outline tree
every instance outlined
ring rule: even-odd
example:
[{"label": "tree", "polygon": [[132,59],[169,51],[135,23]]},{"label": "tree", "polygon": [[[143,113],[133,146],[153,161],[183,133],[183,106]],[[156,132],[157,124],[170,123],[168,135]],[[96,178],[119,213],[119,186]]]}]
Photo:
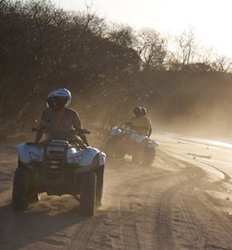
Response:
[{"label": "tree", "polygon": [[144,69],[145,68],[162,69],[164,68],[164,64],[165,58],[167,54],[167,43],[165,39],[161,37],[159,33],[153,30],[144,30],[138,34],[137,50],[143,62]]},{"label": "tree", "polygon": [[201,52],[201,57],[199,57],[199,62],[203,64],[208,66],[209,70],[207,71],[216,72],[227,73],[232,71],[232,63],[231,59],[225,56],[219,55],[212,49],[203,49],[202,54]]},{"label": "tree", "polygon": [[231,72],[232,70],[232,63],[230,59],[225,56],[218,56],[211,64],[211,69],[212,67],[213,71],[225,73]]},{"label": "tree", "polygon": [[196,58],[197,52],[197,45],[196,41],[195,36],[192,30],[188,30],[190,31],[185,31],[178,37],[176,39],[177,46],[176,59],[180,64],[184,65],[188,64],[193,63],[195,58]]},{"label": "tree", "polygon": [[131,48],[134,46],[136,39],[136,38],[131,27],[127,26],[123,26],[122,25],[118,26],[114,26],[112,32],[111,30],[108,34],[108,39],[113,42],[123,47],[127,48]]}]

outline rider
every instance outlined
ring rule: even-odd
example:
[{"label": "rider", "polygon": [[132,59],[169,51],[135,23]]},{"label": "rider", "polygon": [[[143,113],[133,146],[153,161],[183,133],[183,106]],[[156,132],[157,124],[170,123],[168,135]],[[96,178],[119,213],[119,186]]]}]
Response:
[{"label": "rider", "polygon": [[79,116],[77,112],[73,110],[68,108],[71,102],[72,97],[71,93],[68,89],[62,88],[51,92],[48,96],[47,101],[47,108],[43,111],[40,123],[36,133],[35,143],[39,143],[45,133],[47,139],[54,138],[65,137],[65,135],[73,131],[75,131],[88,146],[86,136],[82,133],[80,133],[81,129],[81,122]]},{"label": "rider", "polygon": [[147,112],[147,110],[145,107],[141,106],[136,106],[133,111],[134,115],[127,124],[129,125],[129,127],[139,133],[147,136],[150,137],[152,132],[152,128],[150,119],[146,116]]}]

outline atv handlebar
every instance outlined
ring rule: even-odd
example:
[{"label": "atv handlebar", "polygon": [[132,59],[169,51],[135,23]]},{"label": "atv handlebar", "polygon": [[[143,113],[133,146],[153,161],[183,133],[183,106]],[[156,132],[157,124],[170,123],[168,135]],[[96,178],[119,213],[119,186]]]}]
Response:
[{"label": "atv handlebar", "polygon": [[87,129],[80,129],[75,131],[79,134],[90,134],[91,132]]},{"label": "atv handlebar", "polygon": [[[88,129],[80,129],[76,130],[70,131],[78,135],[92,134],[91,133]],[[38,132],[42,130],[38,128],[32,128],[32,132]]]}]

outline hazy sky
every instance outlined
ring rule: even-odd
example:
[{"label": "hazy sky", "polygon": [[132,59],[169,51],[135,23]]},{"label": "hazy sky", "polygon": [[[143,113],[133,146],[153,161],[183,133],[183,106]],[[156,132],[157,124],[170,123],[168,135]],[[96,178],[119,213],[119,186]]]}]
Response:
[{"label": "hazy sky", "polygon": [[110,21],[127,24],[138,29],[145,27],[153,28],[166,35],[177,35],[189,28],[193,28],[197,38],[201,42],[203,46],[216,48],[215,49],[221,54],[232,57],[232,0],[52,0],[55,2],[62,8],[70,10],[78,10],[85,9],[86,4],[91,6],[91,7],[96,13]]}]

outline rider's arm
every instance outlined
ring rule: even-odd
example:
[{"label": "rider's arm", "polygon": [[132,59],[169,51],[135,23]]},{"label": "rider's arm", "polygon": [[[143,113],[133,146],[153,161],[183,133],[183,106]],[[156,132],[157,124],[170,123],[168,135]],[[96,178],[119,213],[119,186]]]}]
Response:
[{"label": "rider's arm", "polygon": [[43,136],[43,131],[42,130],[38,130],[36,133],[34,142],[37,144],[38,143],[39,143]]},{"label": "rider's arm", "polygon": [[83,141],[86,145],[88,145],[87,136],[86,138],[85,134],[79,132],[81,129],[81,123],[80,118],[78,114],[79,113],[74,112],[73,121],[73,125],[76,131],[80,133],[78,133],[79,136]]},{"label": "rider's arm", "polygon": [[77,131],[81,129],[81,123],[80,118],[77,112],[73,111],[73,126]]},{"label": "rider's arm", "polygon": [[148,127],[149,125],[148,130],[148,137],[150,137],[152,133],[152,127],[151,122],[148,118]]},{"label": "rider's arm", "polygon": [[46,128],[47,120],[47,116],[45,110],[42,114],[39,126],[36,131],[35,139],[34,141],[35,143],[39,143],[43,136],[45,128]]}]

